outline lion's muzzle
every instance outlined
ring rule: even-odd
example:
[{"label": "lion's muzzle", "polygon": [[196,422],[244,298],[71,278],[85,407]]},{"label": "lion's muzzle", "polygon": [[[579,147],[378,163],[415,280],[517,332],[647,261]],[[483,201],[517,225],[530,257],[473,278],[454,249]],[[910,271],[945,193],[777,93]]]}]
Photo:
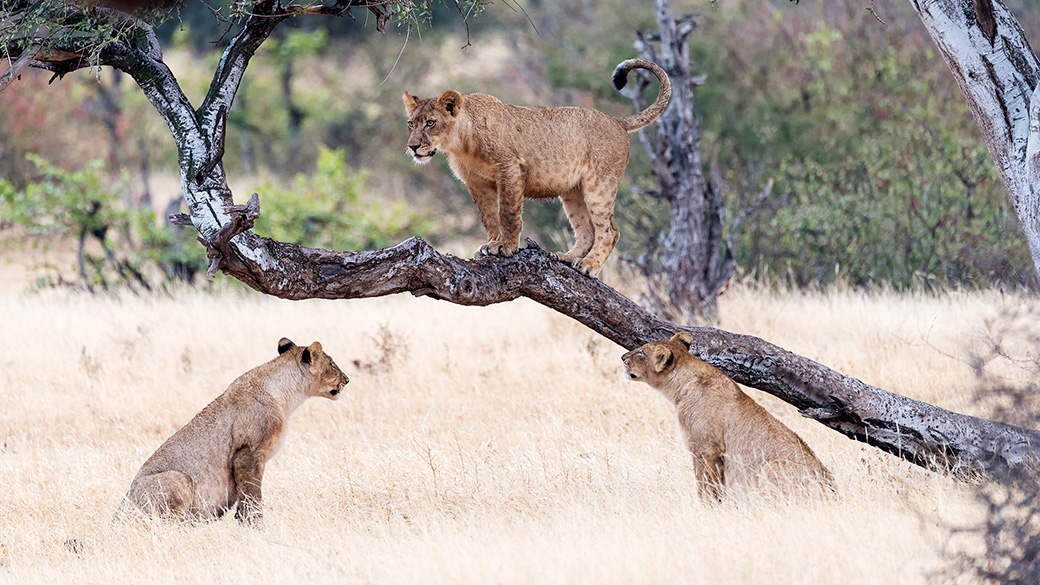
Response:
[{"label": "lion's muzzle", "polygon": [[425,164],[429,162],[436,153],[436,149],[431,150],[426,153],[422,153],[418,151],[419,147],[413,147],[409,146],[410,153],[415,161],[420,164]]}]

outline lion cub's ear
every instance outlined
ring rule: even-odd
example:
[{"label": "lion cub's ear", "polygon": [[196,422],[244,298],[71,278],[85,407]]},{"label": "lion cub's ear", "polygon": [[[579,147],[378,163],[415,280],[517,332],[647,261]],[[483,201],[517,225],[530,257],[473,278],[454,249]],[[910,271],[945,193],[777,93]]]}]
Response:
[{"label": "lion cub's ear", "polygon": [[296,346],[289,338],[283,337],[278,343],[277,349],[280,356]]},{"label": "lion cub's ear", "polygon": [[670,341],[676,341],[681,343],[688,351],[693,341],[693,337],[689,332],[685,331],[681,331],[673,336]]},{"label": "lion cub's ear", "polygon": [[458,91],[450,90],[443,93],[438,99],[437,105],[442,108],[453,117],[458,115],[458,113],[462,100],[462,96]]},{"label": "lion cub's ear", "polygon": [[660,346],[654,346],[652,355],[649,357],[655,373],[661,373],[672,365],[674,361],[674,355],[672,351],[666,347]]},{"label": "lion cub's ear", "polygon": [[406,111],[406,114],[410,117],[418,105],[418,100],[407,92],[404,92],[402,96]]},{"label": "lion cub's ear", "polygon": [[319,342],[315,341],[301,353],[301,362],[307,364],[311,363],[314,356],[321,355],[324,350]]}]

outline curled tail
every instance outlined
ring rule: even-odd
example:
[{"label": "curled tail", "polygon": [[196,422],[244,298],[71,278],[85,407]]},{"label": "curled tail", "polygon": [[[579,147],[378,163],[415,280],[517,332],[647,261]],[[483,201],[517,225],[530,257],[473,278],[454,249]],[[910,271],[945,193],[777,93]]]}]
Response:
[{"label": "curled tail", "polygon": [[642,128],[650,124],[660,116],[668,105],[671,95],[671,87],[669,78],[663,69],[654,63],[643,59],[631,59],[618,64],[613,73],[612,80],[615,87],[619,90],[625,87],[629,71],[636,68],[646,69],[651,72],[658,78],[660,85],[658,97],[648,108],[634,115],[615,118],[623,127],[626,131],[631,132]]}]

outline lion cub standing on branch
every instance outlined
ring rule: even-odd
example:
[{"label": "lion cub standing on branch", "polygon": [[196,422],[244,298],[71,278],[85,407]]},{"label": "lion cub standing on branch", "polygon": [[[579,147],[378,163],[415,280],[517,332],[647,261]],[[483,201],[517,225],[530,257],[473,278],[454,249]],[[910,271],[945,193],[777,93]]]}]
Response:
[{"label": "lion cub standing on branch", "polygon": [[649,125],[663,113],[671,96],[670,78],[658,65],[638,58],[619,63],[613,74],[613,83],[619,90],[626,85],[628,72],[636,67],[651,71],[660,81],[659,97],[647,109],[633,116],[614,117],[593,109],[576,107],[523,107],[505,104],[493,96],[446,91],[438,98],[422,99],[403,93],[409,128],[408,150],[417,162],[426,165],[437,151],[444,151],[452,171],[465,185],[477,206],[489,239],[477,254],[510,256],[518,249],[522,224],[521,213],[524,198],[560,198],[576,237],[573,248],[556,256],[586,274],[599,272],[620,237],[614,218],[615,195],[629,159],[629,133]]},{"label": "lion cub standing on branch", "polygon": [[145,463],[133,480],[126,497],[146,513],[183,519],[206,519],[219,517],[237,504],[236,518],[253,524],[261,519],[261,482],[265,464],[276,452],[284,441],[289,416],[308,397],[317,395],[337,401],[348,378],[316,341],[306,348],[297,346],[287,338],[282,338],[278,345],[279,357],[249,371],[233,381],[226,391],[214,400],[166,441]]},{"label": "lion cub standing on branch", "polygon": [[622,356],[627,378],[645,382],[657,389],[675,405],[687,447],[691,453],[701,496],[718,499],[724,491],[746,493],[776,489],[783,492],[832,485],[832,477],[803,440],[748,396],[729,378],[717,369],[690,354],[689,349],[693,339],[689,332],[680,332],[665,342],[649,343]]}]

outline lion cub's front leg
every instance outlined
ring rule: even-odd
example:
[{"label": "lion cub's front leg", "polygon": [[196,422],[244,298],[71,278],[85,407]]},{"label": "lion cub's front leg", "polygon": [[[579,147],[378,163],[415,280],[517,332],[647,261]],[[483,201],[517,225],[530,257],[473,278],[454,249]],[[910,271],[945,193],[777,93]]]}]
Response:
[{"label": "lion cub's front leg", "polygon": [[261,509],[262,497],[261,487],[264,464],[249,447],[242,447],[233,455],[232,464],[232,470],[235,483],[237,506],[235,516],[240,522],[244,522],[257,527],[262,522],[262,513]]},{"label": "lion cub's front leg", "polygon": [[[488,229],[489,241],[479,251],[479,255],[496,255],[508,257],[513,255],[519,248],[519,242],[522,225],[522,210],[524,194],[524,175],[523,160],[514,165],[504,166],[496,172],[497,192],[496,205],[498,214],[497,221],[497,234]],[[482,219],[485,214],[482,208],[481,213]],[[484,221],[487,229],[488,222]]]},{"label": "lion cub's front leg", "polygon": [[500,228],[498,194],[494,184],[471,181],[466,183],[467,187],[472,199],[477,206],[480,214],[480,218],[488,237],[488,242],[479,248],[474,257],[494,255],[498,252],[492,250],[493,243],[500,241]]},{"label": "lion cub's front leg", "polygon": [[722,497],[722,487],[725,481],[723,459],[719,453],[710,452],[693,453],[693,466],[698,485],[698,494],[707,501],[719,501]]}]

